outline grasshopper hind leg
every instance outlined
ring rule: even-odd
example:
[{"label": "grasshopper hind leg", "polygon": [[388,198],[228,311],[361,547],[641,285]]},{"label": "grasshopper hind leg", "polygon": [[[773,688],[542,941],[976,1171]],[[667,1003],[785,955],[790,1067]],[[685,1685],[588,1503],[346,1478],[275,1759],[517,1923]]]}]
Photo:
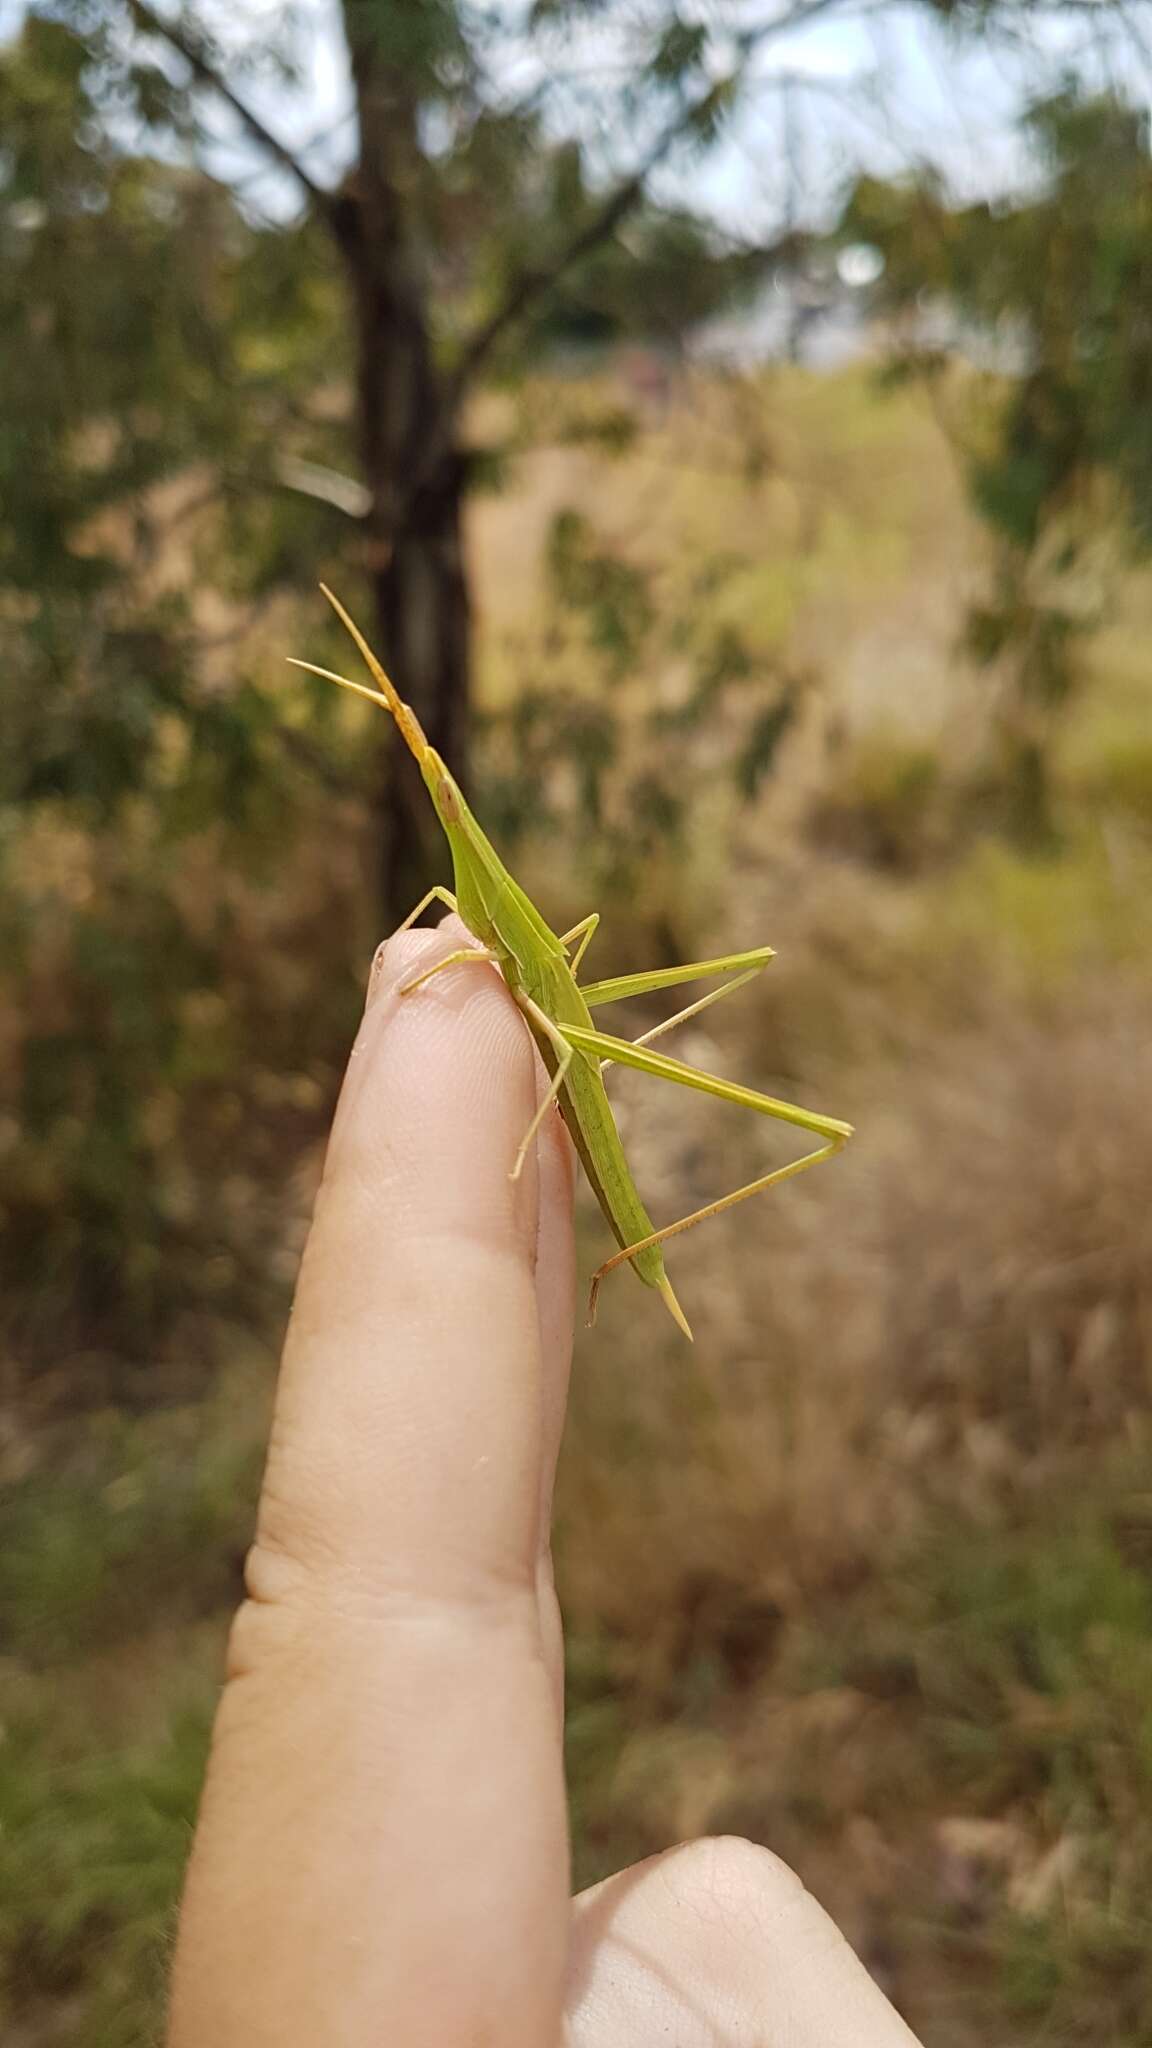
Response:
[{"label": "grasshopper hind leg", "polygon": [[[835,1155],[847,1141],[846,1134],[833,1136],[826,1144],[766,1174],[653,1233],[650,1237],[620,1251],[601,1265],[593,1275],[590,1288],[587,1319],[589,1326],[595,1321],[599,1292],[604,1280],[610,1272],[636,1255],[689,1229]],[[672,1297],[668,1305],[676,1320],[685,1326]]]}]

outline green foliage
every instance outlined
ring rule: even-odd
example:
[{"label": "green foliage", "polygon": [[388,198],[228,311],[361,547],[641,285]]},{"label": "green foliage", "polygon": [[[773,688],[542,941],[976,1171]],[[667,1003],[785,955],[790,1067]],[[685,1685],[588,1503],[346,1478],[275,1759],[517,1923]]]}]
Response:
[{"label": "green foliage", "polygon": [[548,543],[547,568],[553,597],[560,611],[582,619],[590,653],[600,656],[610,677],[618,682],[630,667],[635,667],[656,619],[643,571],[613,550],[598,544],[587,519],[575,509],[565,508],[555,518]]},{"label": "green foliage", "polygon": [[[7,1482],[0,1506],[0,1629],[9,1654],[40,1670],[136,1636],[144,1613],[175,1625],[224,1608],[239,1590],[239,1564],[248,1540],[262,1455],[254,1422],[242,1430],[229,1406],[206,1403],[202,1409],[169,1409],[137,1419],[111,1409],[90,1415],[81,1442],[56,1444],[50,1469],[40,1460],[22,1478]],[[265,1404],[249,1400],[259,1416]]]},{"label": "green foliage", "polygon": [[126,149],[103,101],[100,68],[88,44],[58,21],[33,16],[0,57],[0,347],[7,371],[0,385],[0,910],[5,940],[0,982],[11,1023],[0,1046],[4,1093],[15,1114],[0,1127],[0,1244],[16,1284],[5,1290],[5,1342],[20,1373],[34,1374],[80,1352],[89,1399],[106,1392],[106,1372],[154,1359],[191,1314],[249,1310],[268,1293],[264,1275],[279,1221],[259,1185],[270,1094],[307,1080],[319,1110],[331,1025],[268,1029],[277,976],[245,952],[262,890],[283,874],[315,803],[315,778],[284,731],[308,699],[283,688],[274,701],[245,669],[236,608],[314,562],[326,528],[311,507],[307,535],[286,492],[256,519],[252,491],[284,453],[329,454],[328,435],[286,428],[299,394],[332,359],[332,293],[303,231],[254,230],[218,183]]},{"label": "green foliage", "polygon": [[750,801],[756,796],[766,776],[772,768],[782,741],[793,723],[798,710],[799,686],[786,682],[774,702],[755,716],[735,765],[735,776],[738,789],[745,800]]},{"label": "green foliage", "polygon": [[[123,1386],[167,1385],[162,1359],[187,1373],[202,1355],[195,1318],[267,1311],[281,1206],[264,1177],[284,1141],[299,1143],[322,1118],[341,1013],[350,1021],[355,995],[351,971],[331,985],[327,1000],[306,1002],[303,962],[293,974],[266,887],[229,878],[233,858],[274,875],[276,831],[269,819],[258,835],[206,825],[198,814],[205,794],[194,765],[189,777],[160,782],[172,800],[159,815],[141,793],[109,826],[86,831],[71,802],[45,803],[6,857],[4,985],[15,1023],[3,1049],[15,1117],[1,1133],[4,1190],[0,1213],[6,1269],[21,1279],[6,1290],[5,1325],[12,1361],[23,1374],[57,1371],[73,1355],[86,1399],[101,1399],[115,1370]],[[287,914],[304,930],[310,914],[306,892]],[[213,742],[211,782],[229,759]]]},{"label": "green foliage", "polygon": [[[980,663],[1003,667],[1013,682],[998,718],[1007,814],[1025,839],[1050,844],[1054,830],[1049,781],[1050,733],[1081,679],[1085,638],[1100,624],[1108,597],[1107,542],[1111,535],[1130,557],[1144,558],[1152,541],[1152,342],[1145,311],[1152,282],[1152,170],[1146,113],[1117,95],[1093,95],[1074,83],[1032,105],[1024,125],[1041,181],[1038,192],[1009,207],[985,203],[954,209],[938,180],[901,187],[864,180],[845,214],[845,231],[876,244],[887,259],[881,301],[899,321],[901,366],[933,381],[966,468],[972,500],[995,541],[992,588],[968,620],[968,648]],[[928,295],[947,304],[994,355],[996,371],[967,381],[943,380],[940,351],[919,341],[916,312]]]},{"label": "green foliage", "polygon": [[[995,1739],[994,1723],[1016,1728],[1020,1688],[1058,1700],[1094,1691],[1089,1678],[1097,1666],[1108,1663],[1114,1680],[1126,1671],[1133,1699],[1144,1690],[1131,1659],[1146,1661],[1152,1647],[1152,1581],[1120,1551],[1109,1528],[1096,1517],[1091,1523],[1051,1532],[1042,1546],[1003,1527],[958,1541],[956,1531],[942,1530],[936,1542],[926,1541],[910,1571],[909,1599],[918,1614],[917,1638],[923,1646],[916,1678],[921,1691],[954,1730],[962,1765],[972,1760],[963,1727],[975,1718],[988,1728],[986,1763],[992,1774],[1017,1771],[1010,1747]],[[1047,1759],[1059,1780],[1068,1736],[1078,1741],[1079,1731],[1066,1724],[1041,1721],[1018,1732]]]},{"label": "green foliage", "polygon": [[[165,530],[154,492],[169,479],[204,476],[203,464],[219,464],[240,495],[269,474],[270,451],[284,453],[285,432],[300,385],[316,383],[338,344],[311,240],[300,232],[253,230],[225,189],[203,175],[125,150],[103,106],[101,76],[87,44],[60,23],[31,15],[20,38],[0,53],[0,111],[7,147],[0,173],[0,343],[7,368],[0,403],[0,488],[10,511],[0,532],[0,575],[7,586],[43,596],[40,655],[68,674],[84,649],[90,665],[100,657],[90,613],[94,599],[123,588],[126,572],[154,564]],[[160,609],[159,624],[171,638],[178,623]]]},{"label": "green foliage", "polygon": [[[502,843],[521,847],[530,836],[564,831],[581,866],[610,897],[636,886],[639,874],[693,860],[693,818],[718,795],[726,815],[756,799],[810,684],[724,615],[724,598],[747,572],[746,557],[727,551],[700,561],[674,605],[655,571],[572,506],[554,516],[545,548],[546,644],[560,676],[580,679],[519,687],[513,704],[488,716],[481,734],[479,760],[488,820]],[[675,673],[678,686],[653,700],[653,676]],[[707,771],[697,770],[692,747],[710,750]]]},{"label": "green foliage", "polygon": [[[623,340],[647,341],[676,352],[689,334],[711,317],[749,300],[766,279],[769,260],[763,252],[729,246],[719,232],[687,211],[653,206],[645,207],[630,225],[627,237],[606,242],[568,277],[559,281],[532,331],[532,350],[538,355],[561,347],[601,347]],[[591,210],[591,195],[581,202]]]},{"label": "green foliage", "polygon": [[1080,790],[1103,815],[1118,815],[1131,826],[1152,834],[1152,736],[1138,732],[1116,738],[1098,753],[1082,779]]},{"label": "green foliage", "polygon": [[936,750],[905,740],[897,734],[878,731],[850,744],[833,764],[811,812],[810,831],[816,844],[860,858],[879,868],[907,874],[918,873],[947,836],[947,820],[943,814],[941,765]]},{"label": "green foliage", "polygon": [[[1142,1819],[1152,1787],[1146,1699],[1152,1678],[1152,1583],[1145,1568],[1125,1556],[1099,1509],[1061,1528],[1012,1532],[1001,1526],[983,1533],[945,1529],[908,1564],[893,1633],[916,1644],[914,1686],[941,1772],[969,1811],[1008,1812],[1029,1829],[1016,1848],[1017,1879],[1007,1898],[990,1902],[984,1939],[1008,2013],[1038,2029],[1035,2039],[1142,2041],[1151,1990],[1145,1908],[1152,1871]],[[1067,1875],[1059,1892],[1044,1885],[1043,1856],[1065,1854]],[[859,1669],[866,1687],[868,1659],[885,1660],[882,1647],[847,1652],[846,1676]],[[1025,1859],[1027,1838],[1033,1842],[1031,1883]]]},{"label": "green foliage", "polygon": [[28,2026],[45,2048],[77,2039],[67,2015],[80,2007],[86,2048],[145,2048],[158,2039],[175,1916],[200,1790],[211,1723],[207,1697],[178,1710],[160,1738],[103,1755],[56,1758],[47,1750],[37,1721],[8,1721],[0,1738],[0,1808],[6,1817],[0,1844],[0,2016],[19,2038]]},{"label": "green foliage", "polygon": [[250,1536],[267,1404],[267,1369],[235,1371],[209,1400],[134,1417],[112,1410],[91,1414],[82,1433],[58,1429],[26,1441],[19,1474],[6,1474],[0,1501],[0,1630],[5,1646],[3,1725],[0,1734],[0,2028],[47,2048],[81,2039],[97,2048],[145,2048],[158,2038],[174,1916],[196,1810],[220,1665],[222,1621],[239,1596],[241,1562]]}]

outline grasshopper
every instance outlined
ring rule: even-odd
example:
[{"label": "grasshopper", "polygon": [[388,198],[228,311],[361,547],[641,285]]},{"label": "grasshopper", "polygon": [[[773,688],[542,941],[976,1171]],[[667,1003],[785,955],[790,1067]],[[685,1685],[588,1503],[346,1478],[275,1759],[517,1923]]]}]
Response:
[{"label": "grasshopper", "polygon": [[[852,1134],[852,1126],[749,1089],[651,1050],[652,1041],[754,978],[774,955],[768,946],[678,966],[581,985],[576,976],[600,920],[594,911],[561,936],[553,932],[529,897],[511,876],[472,813],[446,764],[428,741],[412,709],[403,702],[353,620],[331,590],[320,586],[365,660],[374,688],[302,660],[293,663],[387,708],[417,762],[451,850],[456,892],[436,884],[413,909],[399,929],[408,928],[431,902],[439,901],[458,914],[478,943],[454,950],[399,990],[409,998],[448,966],[489,962],[500,970],[540,1053],[551,1082],[521,1143],[510,1174],[516,1179],[550,1106],[556,1102],[593,1192],[620,1247],[592,1276],[587,1321],[594,1322],[600,1284],[613,1269],[628,1262],[644,1284],[656,1290],[686,1337],[693,1335],[666,1274],[661,1246],[670,1238],[835,1154]],[[601,1076],[613,1062],[716,1096],[810,1132],[822,1140],[817,1148],[659,1230],[655,1228],[636,1190]],[[633,1042],[597,1030],[591,1012],[619,1001],[713,976],[735,976]]]}]

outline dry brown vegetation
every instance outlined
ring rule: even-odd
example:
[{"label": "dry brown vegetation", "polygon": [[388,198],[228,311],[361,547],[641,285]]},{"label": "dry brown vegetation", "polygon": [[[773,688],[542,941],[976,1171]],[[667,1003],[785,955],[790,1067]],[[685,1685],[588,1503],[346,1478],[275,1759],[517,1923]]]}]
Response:
[{"label": "dry brown vegetation", "polygon": [[[1152,1063],[1145,978],[1115,973],[1105,990],[1071,981],[1017,998],[1000,986],[947,1025],[911,993],[889,1049],[838,1065],[836,1101],[864,1125],[851,1154],[771,1217],[733,1216],[724,1250],[696,1241],[679,1260],[683,1297],[706,1314],[710,1350],[687,1364],[670,1349],[655,1361],[632,1304],[616,1299],[610,1348],[586,1350],[562,1496],[569,1614],[599,1649],[586,1712],[613,1701],[608,1782],[595,1743],[588,1787],[590,1870],[679,1832],[735,1827],[788,1855],[853,1932],[927,2041],[1095,2040],[1142,2040],[1150,1853],[1143,1702],[1150,1671],[1149,1331],[1152,1327]],[[732,1172],[731,1151],[695,1132],[703,1181]],[[852,983],[842,970],[836,1001],[851,1010]],[[748,1038],[720,1055],[747,1064]]]}]

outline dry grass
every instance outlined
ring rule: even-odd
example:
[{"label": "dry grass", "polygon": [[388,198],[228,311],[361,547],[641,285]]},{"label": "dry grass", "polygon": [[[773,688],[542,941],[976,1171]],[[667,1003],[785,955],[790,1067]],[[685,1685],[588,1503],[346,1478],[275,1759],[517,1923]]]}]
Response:
[{"label": "dry grass", "polygon": [[[992,856],[915,894],[833,869],[816,873],[781,961],[689,1054],[858,1119],[859,1137],[833,1166],[680,1242],[676,1286],[705,1333],[694,1355],[653,1333],[647,1299],[623,1284],[605,1302],[605,1330],[582,1351],[561,1493],[564,1597],[582,1647],[574,1665],[573,1756],[586,1876],[679,1833],[735,1827],[789,1855],[848,1928],[930,2043],[1143,2042],[1152,1984],[1146,1961],[1152,1864],[1145,1688],[1152,1680],[1152,1043],[1143,888],[1101,917],[1091,850],[1038,891]],[[719,1106],[669,1104],[629,1089],[634,1148],[662,1212],[705,1197],[763,1156],[770,1139],[725,1123]],[[1052,939],[1048,894],[1081,908]],[[968,935],[973,922],[989,933],[978,978]]]},{"label": "dry grass", "polygon": [[[652,1529],[654,1512],[680,1527],[678,1543],[642,1545],[656,1573],[684,1549],[686,1527],[711,1565],[717,1508],[739,1553],[769,1559],[773,1586],[845,1564],[868,1526],[870,1552],[929,1502],[968,1502],[1056,1479],[1067,1463],[1138,1435],[1152,1395],[1148,1341],[1152,1308],[1152,1043],[1147,1028],[1147,976],[1114,970],[1103,990],[1070,982],[1023,997],[986,983],[974,1015],[940,1025],[941,991],[923,987],[878,1049],[863,1018],[863,1058],[808,1057],[810,1081],[773,1037],[775,1004],[788,1008],[788,989],[741,1030],[735,1016],[684,1050],[752,1079],[790,1085],[860,1122],[858,1137],[835,1165],[680,1242],[674,1254],[685,1297],[700,1314],[707,1341],[688,1359],[671,1342],[653,1359],[648,1299],[623,1281],[604,1300],[609,1332],[585,1344],[579,1429],[660,1445],[628,1487],[618,1487],[578,1436],[571,1460],[573,1522],[636,1556],[619,1514]],[[683,1103],[630,1086],[623,1119],[646,1186],[657,1189],[661,1210],[705,1198],[766,1150],[770,1141],[701,1098]],[[830,1007],[851,1014],[855,991],[843,968]],[[640,1565],[635,1604],[645,1612],[653,1592]],[[940,962],[943,1000],[962,963]],[[864,951],[856,901],[850,896],[851,937]],[[571,1566],[578,1602],[582,1569],[583,1544]],[[835,1045],[842,1021],[826,1020]]]},{"label": "dry grass", "polygon": [[[800,663],[835,672],[837,704],[854,728],[892,717],[918,731],[935,731],[952,706],[951,647],[963,599],[975,573],[979,549],[959,478],[934,420],[909,392],[880,403],[868,368],[822,379],[781,366],[748,381],[699,372],[686,381],[675,410],[614,463],[595,449],[545,445],[516,464],[513,490],[477,503],[470,542],[481,596],[482,686],[490,701],[516,692],[527,664],[556,679],[555,648],[549,642],[543,558],[550,523],[567,505],[585,508],[618,551],[650,572],[659,609],[677,609],[694,570],[711,557],[738,558],[744,566],[724,595],[721,617],[768,651],[787,639]],[[536,398],[542,418],[553,424],[574,401],[569,387],[543,387]],[[612,387],[592,393],[592,405],[620,403]],[[645,685],[658,692],[663,678],[649,673]]]}]

